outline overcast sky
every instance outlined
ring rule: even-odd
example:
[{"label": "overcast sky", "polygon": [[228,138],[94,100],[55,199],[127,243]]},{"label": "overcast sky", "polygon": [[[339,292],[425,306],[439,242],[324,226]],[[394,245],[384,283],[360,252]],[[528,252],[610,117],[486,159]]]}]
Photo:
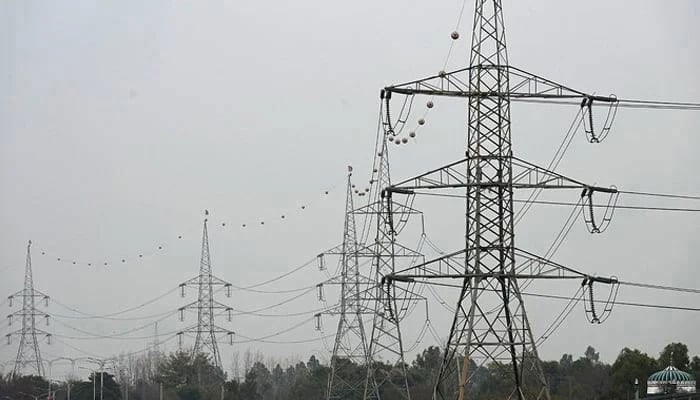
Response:
[{"label": "overcast sky", "polygon": [[[353,164],[358,187],[367,186],[371,169],[380,87],[434,74],[442,68],[462,2],[351,1],[243,2],[221,1],[49,1],[0,1],[0,293],[4,297],[21,289],[27,239],[33,240],[34,286],[62,304],[86,313],[102,315],[135,307],[170,291],[198,272],[203,210],[210,209],[214,273],[240,287],[259,283],[295,268],[342,240],[345,166]],[[508,1],[504,1],[510,64],[580,90],[629,98],[700,101],[700,4],[694,1]],[[700,112],[622,109],[606,142],[591,146],[580,134],[557,171],[587,182],[630,190],[699,194]],[[632,281],[698,288],[699,214],[618,210],[608,232],[591,237],[580,220],[555,259],[585,271]],[[635,347],[656,356],[669,341],[686,342],[693,354],[700,354],[700,313],[618,306],[604,325],[588,325],[581,306],[539,350],[543,359],[559,359],[563,352],[582,354],[588,344],[596,347],[605,361],[612,361],[623,346]],[[48,328],[58,340],[41,348],[45,358],[109,355],[143,349],[153,341],[155,317],[123,321],[74,318],[81,315],[54,303],[47,310],[57,316]],[[315,332],[311,315],[322,305],[313,292],[255,293],[235,290],[231,299],[219,298],[239,310],[255,310],[301,296],[262,313],[299,315],[284,317],[237,316],[219,324],[248,337],[260,337],[302,324],[270,340],[288,341],[313,339],[334,333],[333,317],[324,317],[323,332]],[[407,177],[463,157],[467,106],[460,99],[438,99],[415,141],[391,149],[392,177]],[[549,163],[577,108],[518,104],[512,105],[514,153],[540,165]],[[461,201],[417,199],[416,205],[425,212],[427,234],[445,251],[463,247],[464,207]],[[517,247],[543,254],[570,211],[538,205],[517,227]],[[300,344],[240,343],[221,346],[225,365],[230,365],[232,352],[251,348],[280,359],[317,355],[327,361],[331,339]],[[698,296],[621,288],[620,300],[697,307]],[[557,300],[526,299],[534,334],[539,335],[565,305]],[[473,4],[468,1],[447,69],[467,66]],[[159,300],[118,317],[135,318],[170,312],[197,298],[192,289],[183,300],[175,290]],[[328,277],[313,265],[259,289],[283,291],[308,287]],[[175,313],[158,323],[167,350],[178,347],[172,333],[195,322],[193,314],[180,323]],[[431,321],[439,336],[447,335],[451,314],[431,299]],[[425,316],[418,312],[404,327],[404,341],[415,343]],[[538,284],[533,291],[572,295],[579,284]],[[696,207],[698,202],[666,202],[622,196],[620,203]],[[84,339],[92,334],[108,335],[143,326],[126,340]],[[18,338],[0,349],[0,361],[14,360]],[[412,125],[424,110],[425,99],[417,99]],[[415,351],[437,342],[427,334]],[[19,327],[1,322],[1,334]],[[576,202],[578,194],[554,198]],[[415,244],[415,231],[401,240]],[[328,303],[333,304],[335,291],[327,289]]]}]

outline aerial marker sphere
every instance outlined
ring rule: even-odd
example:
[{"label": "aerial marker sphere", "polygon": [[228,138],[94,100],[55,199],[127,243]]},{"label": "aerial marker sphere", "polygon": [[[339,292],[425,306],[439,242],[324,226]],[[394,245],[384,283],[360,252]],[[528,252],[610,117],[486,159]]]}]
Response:
[{"label": "aerial marker sphere", "polygon": [[427,105],[427,108],[433,108],[434,106],[434,105],[433,101],[428,101],[426,105]]},{"label": "aerial marker sphere", "polygon": [[454,40],[457,40],[459,37],[460,36],[458,32],[457,31],[453,31],[451,34],[451,38]]},{"label": "aerial marker sphere", "polygon": [[402,143],[406,144],[408,141],[408,139],[404,137],[404,138],[401,139]]},{"label": "aerial marker sphere", "polygon": [[418,120],[418,124],[420,125],[424,125],[425,123],[425,119],[421,118]]},{"label": "aerial marker sphere", "polygon": [[409,133],[409,135],[412,139],[413,138],[416,136],[416,133],[412,131],[412,132]]}]

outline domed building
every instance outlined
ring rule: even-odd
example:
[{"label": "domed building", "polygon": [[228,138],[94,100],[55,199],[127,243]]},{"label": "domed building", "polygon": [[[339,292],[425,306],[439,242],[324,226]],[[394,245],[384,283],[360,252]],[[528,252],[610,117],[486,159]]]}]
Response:
[{"label": "domed building", "polygon": [[647,395],[680,393],[696,393],[696,382],[693,376],[672,366],[669,366],[663,370],[656,372],[649,376],[647,383]]}]

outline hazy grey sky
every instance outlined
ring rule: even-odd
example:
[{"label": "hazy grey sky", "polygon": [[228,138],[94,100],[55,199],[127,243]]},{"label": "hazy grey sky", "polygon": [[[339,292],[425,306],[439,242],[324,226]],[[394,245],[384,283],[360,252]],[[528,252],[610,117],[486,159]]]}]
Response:
[{"label": "hazy grey sky", "polygon": [[[0,4],[0,291],[3,297],[22,288],[26,240],[34,240],[34,286],[59,302],[93,314],[104,314],[136,306],[171,289],[197,273],[203,208],[212,211],[210,236],[216,275],[242,286],[258,283],[300,265],[341,240],[345,167],[353,164],[357,183],[365,187],[370,176],[380,87],[433,74],[442,68],[462,1],[246,2],[222,1],[87,1],[53,2],[4,0]],[[700,101],[699,3],[692,1],[508,1],[504,1],[510,63],[580,90],[629,98]],[[578,136],[558,170],[579,180],[631,190],[699,194],[700,112],[621,110],[608,140],[595,146]],[[580,220],[555,259],[589,272],[629,280],[699,288],[698,259],[700,215],[619,210],[607,233],[591,237]],[[544,359],[558,359],[564,351],[580,355],[590,343],[610,362],[624,345],[656,355],[670,341],[684,341],[694,354],[700,354],[699,313],[617,307],[605,325],[588,325],[580,307],[539,351]],[[464,149],[466,108],[461,100],[439,99],[415,141],[391,151],[393,178],[407,177],[460,158]],[[59,315],[49,328],[61,342],[41,347],[46,358],[83,355],[73,348],[105,356],[144,348],[152,341],[153,325],[132,334],[133,340],[80,340],[86,333],[110,334],[153,323],[156,318],[122,321],[65,318],[78,315],[53,303],[48,311]],[[513,104],[513,134],[516,154],[541,165],[549,162],[577,108]],[[312,291],[268,313],[309,313],[285,318],[240,316],[220,324],[249,337],[260,337],[303,322],[321,305]],[[419,199],[415,205],[425,210],[428,235],[445,250],[457,250],[463,241],[463,203]],[[543,254],[569,212],[539,206],[518,227],[517,246]],[[227,366],[232,352],[253,348],[278,358],[316,354],[326,360],[330,351],[320,341],[296,345],[253,343],[220,346]],[[697,296],[621,288],[621,300],[697,307]],[[473,3],[468,0],[448,69],[467,65]],[[547,326],[565,304],[552,300],[526,299],[535,335]],[[238,309],[255,310],[296,295],[235,292],[226,302]],[[327,277],[312,266],[261,289],[288,290],[312,285]],[[146,307],[119,317],[140,317],[171,311],[195,299],[191,290],[184,300],[175,292]],[[274,339],[285,341],[309,339],[333,333],[334,321],[325,317],[323,333],[315,332],[312,321]],[[432,300],[431,319],[439,335],[446,336],[451,315]],[[193,315],[180,323],[174,314],[158,324],[163,337],[194,322]],[[406,343],[415,343],[423,316],[418,315],[404,327]],[[534,287],[539,292],[574,294],[577,284]],[[0,348],[0,361],[14,359],[17,341]],[[620,198],[626,204],[662,204],[648,199]],[[166,248],[138,262],[138,253],[150,254],[159,244]],[[418,350],[436,342],[427,334]],[[169,339],[165,348],[175,350],[177,342]],[[1,322],[0,334],[14,329]]]}]

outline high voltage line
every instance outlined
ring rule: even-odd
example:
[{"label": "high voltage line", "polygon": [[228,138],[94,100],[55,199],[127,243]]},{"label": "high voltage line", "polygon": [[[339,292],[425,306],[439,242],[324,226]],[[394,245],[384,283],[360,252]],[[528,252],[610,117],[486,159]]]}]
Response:
[{"label": "high voltage line", "polygon": [[[648,211],[665,211],[688,212],[700,212],[700,208],[665,207],[649,206],[615,205],[614,209],[622,209]],[[513,199],[513,203],[538,204],[544,205],[567,206],[580,206],[580,203],[576,203],[557,201],[547,201],[520,199]],[[442,193],[420,192],[415,191],[416,194],[435,197],[454,198],[465,199],[465,195]],[[608,208],[608,206],[600,204],[593,204],[592,207],[597,208]],[[627,193],[623,191],[619,191],[619,193]]]}]

